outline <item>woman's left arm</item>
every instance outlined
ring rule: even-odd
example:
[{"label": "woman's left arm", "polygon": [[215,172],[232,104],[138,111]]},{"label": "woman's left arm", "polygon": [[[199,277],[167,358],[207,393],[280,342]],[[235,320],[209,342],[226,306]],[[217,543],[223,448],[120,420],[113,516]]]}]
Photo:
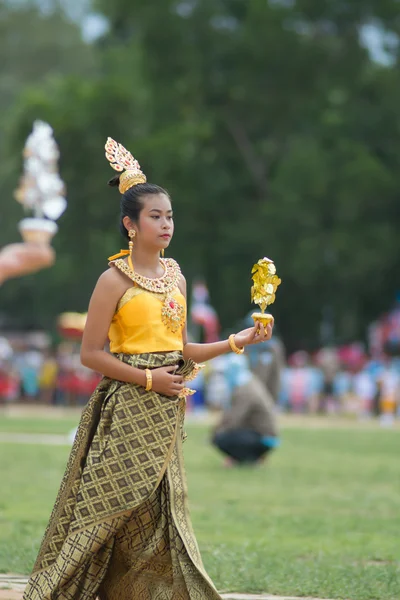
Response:
[{"label": "woman's left arm", "polygon": [[[187,326],[185,322],[183,333],[183,356],[185,360],[190,359],[197,363],[205,362],[221,355],[232,351],[231,347],[228,340],[211,343],[191,343],[187,341]],[[252,327],[241,331],[235,334],[234,339],[235,346],[240,349],[246,346],[255,344],[269,340],[272,336],[273,322],[264,328],[261,324],[259,328]],[[182,275],[179,286],[180,290],[185,297],[187,297],[186,286],[186,281]]]}]

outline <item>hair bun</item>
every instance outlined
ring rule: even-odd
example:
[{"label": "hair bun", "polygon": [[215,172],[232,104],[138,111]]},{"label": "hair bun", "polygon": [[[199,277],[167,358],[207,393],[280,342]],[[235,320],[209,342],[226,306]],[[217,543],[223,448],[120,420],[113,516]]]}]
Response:
[{"label": "hair bun", "polygon": [[108,181],[108,185],[112,187],[118,187],[120,182],[120,175],[117,175]]}]

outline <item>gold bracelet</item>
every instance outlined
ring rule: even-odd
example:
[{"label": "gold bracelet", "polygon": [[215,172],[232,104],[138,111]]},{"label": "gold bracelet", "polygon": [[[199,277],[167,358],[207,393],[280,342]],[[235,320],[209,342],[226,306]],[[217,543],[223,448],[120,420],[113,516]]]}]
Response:
[{"label": "gold bracelet", "polygon": [[147,392],[152,390],[152,375],[151,370],[147,368],[146,370],[145,368],[146,382],[146,387],[145,389]]},{"label": "gold bracelet", "polygon": [[235,334],[231,334],[228,339],[229,345],[232,351],[236,353],[237,354],[243,354],[244,352],[244,347],[240,348],[237,347],[235,343]]}]

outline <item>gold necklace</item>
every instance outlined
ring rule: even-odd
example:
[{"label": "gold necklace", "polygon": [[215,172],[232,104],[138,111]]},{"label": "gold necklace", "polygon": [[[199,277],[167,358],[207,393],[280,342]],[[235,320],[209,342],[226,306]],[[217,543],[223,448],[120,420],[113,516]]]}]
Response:
[{"label": "gold necklace", "polygon": [[163,301],[161,313],[162,323],[174,333],[183,327],[185,320],[185,308],[172,296],[171,292],[177,288],[181,275],[180,267],[175,260],[169,258],[159,260],[164,268],[164,274],[159,278],[149,278],[135,272],[131,261],[132,268],[123,259],[117,259],[114,263],[117,268],[126,275],[140,287],[146,290],[161,295],[160,300]]}]

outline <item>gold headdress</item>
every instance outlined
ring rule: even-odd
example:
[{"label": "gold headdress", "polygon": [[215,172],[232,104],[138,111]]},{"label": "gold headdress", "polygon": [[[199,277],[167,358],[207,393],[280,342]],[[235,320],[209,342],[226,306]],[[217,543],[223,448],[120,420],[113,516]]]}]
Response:
[{"label": "gold headdress", "polygon": [[123,194],[132,187],[140,183],[144,183],[148,180],[142,171],[138,162],[128,150],[111,138],[109,137],[107,140],[105,147],[106,152],[105,155],[111,166],[115,170],[121,173],[120,177],[119,188],[120,193]]}]

